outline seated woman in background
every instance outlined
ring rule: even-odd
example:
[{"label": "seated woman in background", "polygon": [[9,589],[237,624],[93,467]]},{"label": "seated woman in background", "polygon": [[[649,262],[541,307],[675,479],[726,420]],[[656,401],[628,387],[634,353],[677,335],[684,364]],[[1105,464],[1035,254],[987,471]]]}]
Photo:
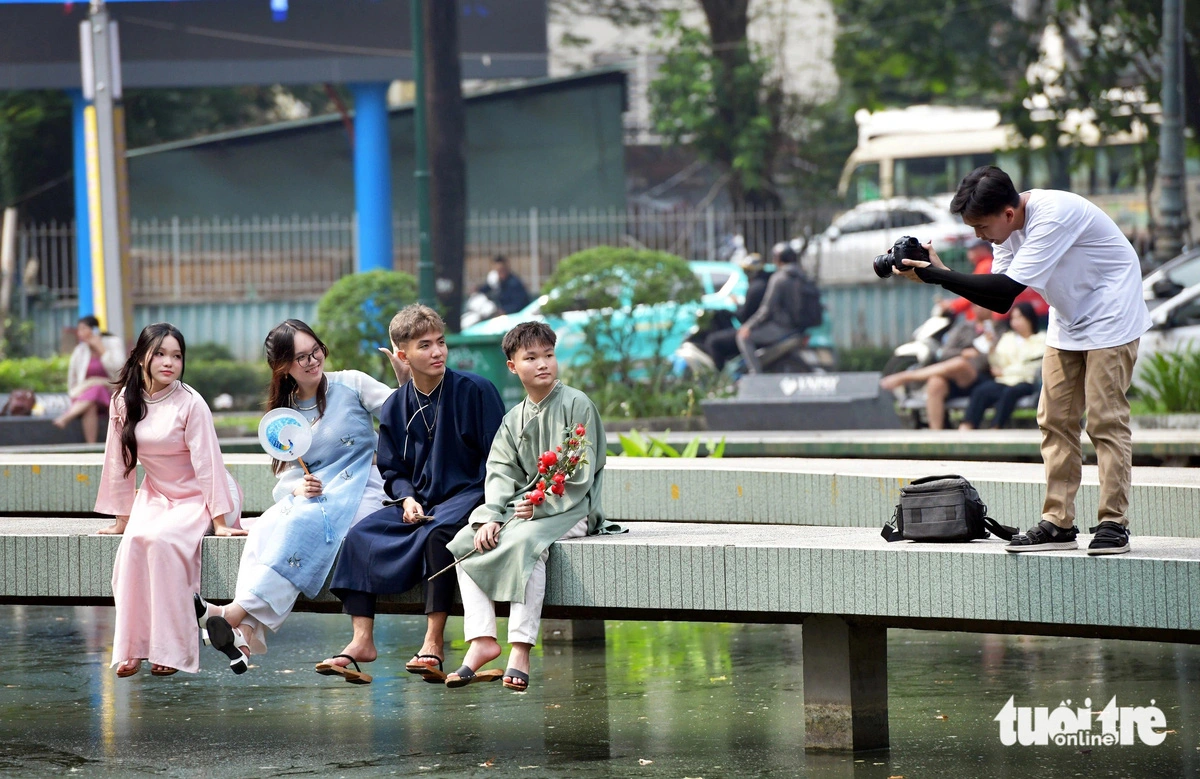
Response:
[{"label": "seated woman in background", "polygon": [[373,462],[378,438],[372,422],[394,389],[359,371],[324,372],[328,349],[307,324],[290,318],[269,332],[264,345],[272,373],[267,408],[293,408],[311,424],[313,442],[303,458],[309,473],[297,462],[272,464],[278,479],[272,495],[275,504],[251,524],[241,559],[233,603],[223,607],[208,604],[196,594],[194,619],[207,629],[211,645],[229,658],[231,671],[240,675],[248,669],[247,655],[266,653],[266,630],[277,631],[290,613],[300,592],[314,598],[324,584],[346,533],[356,521],[380,509],[385,498],[382,477]]},{"label": "seated woman in background", "polygon": [[67,392],[73,403],[66,412],[53,421],[56,426],[64,428],[75,418],[81,417],[84,436],[86,443],[95,443],[98,439],[100,412],[108,410],[113,387],[125,362],[126,350],[121,338],[101,331],[99,321],[95,316],[87,315],[78,320],[76,332],[78,343],[70,357],[67,380]]},{"label": "seated woman in background", "polygon": [[1040,332],[1034,308],[1030,302],[1017,302],[1010,312],[1010,330],[1003,334],[988,355],[992,377],[982,379],[971,391],[968,408],[959,430],[971,430],[979,427],[988,408],[996,407],[992,425],[995,429],[1006,426],[1018,400],[1036,392],[1035,382],[1045,349],[1045,334]]},{"label": "seated woman in background", "polygon": [[[94,511],[117,516],[114,524],[99,533],[123,535],[114,562],[112,582],[116,613],[112,661],[120,678],[137,674],[143,660],[149,660],[156,677],[199,670],[197,631],[191,612],[192,594],[200,588],[201,542],[210,529],[217,535],[245,535],[236,526],[242,501],[239,488],[225,468],[210,410],[202,397],[183,382],[186,346],[182,334],[168,322],[147,325],[119,376],[110,416],[103,471]],[[145,475],[138,489],[134,470],[141,464]]]}]

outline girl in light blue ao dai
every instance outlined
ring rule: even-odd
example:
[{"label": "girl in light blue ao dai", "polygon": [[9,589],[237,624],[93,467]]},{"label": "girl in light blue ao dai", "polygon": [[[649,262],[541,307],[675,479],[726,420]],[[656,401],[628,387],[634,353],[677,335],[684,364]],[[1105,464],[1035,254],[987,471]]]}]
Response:
[{"label": "girl in light blue ao dai", "polygon": [[290,407],[300,412],[312,425],[312,445],[302,459],[310,472],[306,474],[299,462],[272,464],[279,479],[272,493],[275,504],[258,519],[244,522],[250,530],[241,560],[233,604],[221,608],[196,599],[196,617],[207,630],[212,646],[226,655],[235,674],[247,670],[247,655],[266,652],[266,629],[277,631],[290,613],[300,592],[314,598],[325,582],[345,534],[356,521],[379,509],[385,496],[381,477],[373,463],[377,439],[372,420],[394,390],[359,371],[323,372],[328,349],[307,324],[291,318],[269,332],[264,345],[272,372],[268,408]]}]

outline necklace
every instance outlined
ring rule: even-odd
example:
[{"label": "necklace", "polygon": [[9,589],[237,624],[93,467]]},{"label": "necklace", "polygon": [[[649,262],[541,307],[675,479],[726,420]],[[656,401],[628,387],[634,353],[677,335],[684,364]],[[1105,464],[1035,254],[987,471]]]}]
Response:
[{"label": "necklace", "polygon": [[[422,421],[427,431],[427,439],[431,441],[433,437],[433,432],[438,420],[443,393],[442,390],[444,378],[435,389],[438,394],[438,398],[435,407],[432,424],[426,417],[425,410],[432,402],[420,405],[418,411],[421,415]],[[417,402],[420,403],[420,396],[423,394],[417,389],[414,380],[413,389],[417,396]],[[432,398],[433,390],[424,396],[427,398]]]},{"label": "necklace", "polygon": [[146,404],[157,404],[170,397],[179,386],[179,382],[177,381],[172,383],[171,388],[160,397],[156,398],[152,398],[149,393],[143,390],[143,399]]},{"label": "necklace", "polygon": [[317,409],[318,403],[314,397],[312,404],[307,406],[301,405],[298,400],[295,403],[295,409],[303,411],[309,411]]}]

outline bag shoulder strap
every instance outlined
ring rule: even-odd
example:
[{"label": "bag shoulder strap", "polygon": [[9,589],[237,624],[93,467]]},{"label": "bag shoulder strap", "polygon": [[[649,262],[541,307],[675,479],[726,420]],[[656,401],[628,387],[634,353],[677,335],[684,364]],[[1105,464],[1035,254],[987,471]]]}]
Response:
[{"label": "bag shoulder strap", "polygon": [[900,506],[897,505],[890,520],[884,524],[880,534],[888,543],[903,540],[903,534],[897,527],[898,517]]},{"label": "bag shoulder strap", "polygon": [[998,537],[1006,541],[1009,541],[1020,532],[1018,528],[1007,526],[988,516],[985,513],[984,522],[986,528]]}]

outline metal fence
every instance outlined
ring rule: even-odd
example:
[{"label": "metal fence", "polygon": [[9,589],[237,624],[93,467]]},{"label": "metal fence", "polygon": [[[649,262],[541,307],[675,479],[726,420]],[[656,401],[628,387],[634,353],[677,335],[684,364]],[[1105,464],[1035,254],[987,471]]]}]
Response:
[{"label": "metal fence", "polygon": [[[134,302],[276,300],[316,297],[355,267],[356,225],[352,215],[149,220],[130,221],[131,286]],[[491,257],[503,253],[531,288],[539,288],[564,256],[599,245],[616,245],[670,252],[688,259],[722,259],[731,251],[733,235],[742,235],[749,250],[766,252],[772,244],[796,234],[798,221],[794,214],[779,211],[733,212],[713,208],[665,211],[632,207],[627,209],[471,213],[467,225],[465,281],[469,289],[485,280]],[[22,226],[18,235],[18,258],[22,268],[37,268],[25,293],[53,301],[76,298],[75,227],[72,223]],[[393,220],[394,268],[416,274],[418,256],[416,216],[396,215]]]}]

